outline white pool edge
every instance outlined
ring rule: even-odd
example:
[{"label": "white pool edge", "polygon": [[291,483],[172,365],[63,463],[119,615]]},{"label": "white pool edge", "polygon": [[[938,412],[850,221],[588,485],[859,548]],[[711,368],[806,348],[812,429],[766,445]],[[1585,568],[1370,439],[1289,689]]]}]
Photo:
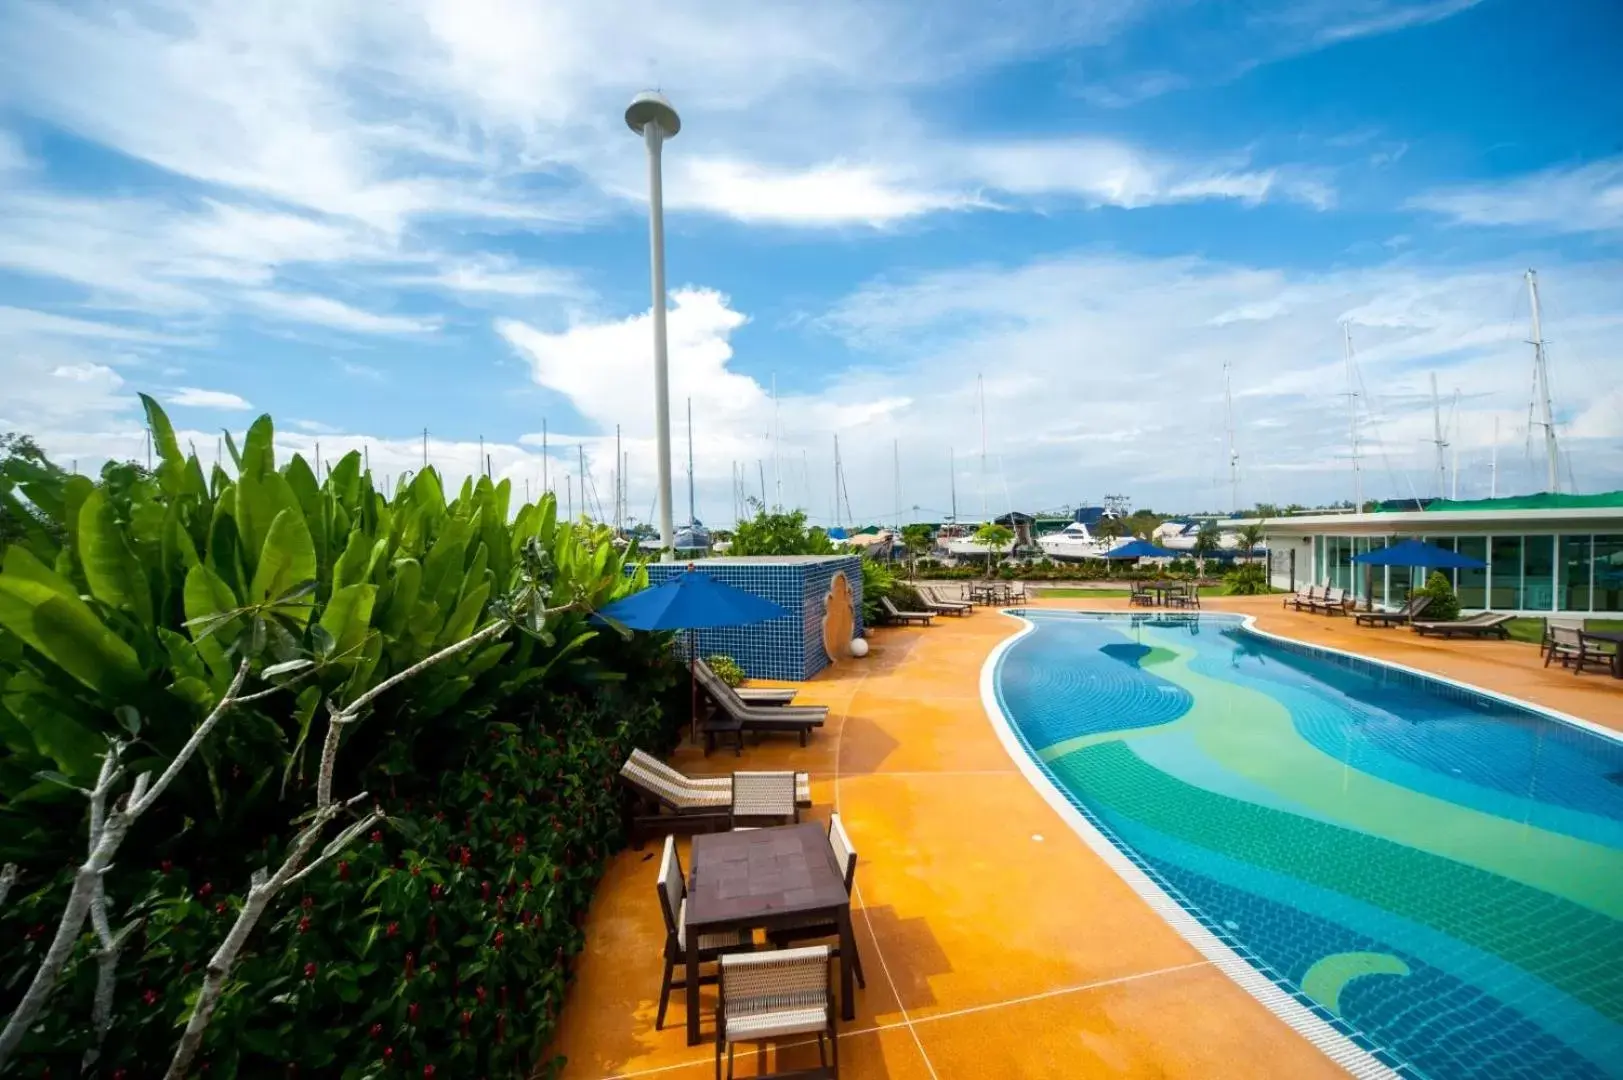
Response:
[{"label": "white pool edge", "polygon": [[[1023,624],[1020,630],[996,645],[983,665],[979,684],[983,707],[1004,748],[1036,792],[1101,860],[1108,866],[1179,935],[1246,992],[1351,1075],[1361,1079],[1396,1078],[1401,1075],[1371,1055],[1286,992],[1204,926],[1090,822],[1070,802],[1038,764],[1014,730],[996,695],[996,670],[998,662],[1011,647],[1036,628],[1032,621],[1008,611],[1000,613]],[[1081,614],[1123,615],[1121,611],[1095,611]]]}]

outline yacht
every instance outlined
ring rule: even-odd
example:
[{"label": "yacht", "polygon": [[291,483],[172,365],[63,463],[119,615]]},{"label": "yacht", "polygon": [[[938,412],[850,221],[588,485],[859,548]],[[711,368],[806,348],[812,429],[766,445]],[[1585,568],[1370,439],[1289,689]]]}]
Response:
[{"label": "yacht", "polygon": [[1087,525],[1075,520],[1060,531],[1039,537],[1036,542],[1046,558],[1056,561],[1075,562],[1102,557],[1111,545],[1109,540],[1094,537]]}]

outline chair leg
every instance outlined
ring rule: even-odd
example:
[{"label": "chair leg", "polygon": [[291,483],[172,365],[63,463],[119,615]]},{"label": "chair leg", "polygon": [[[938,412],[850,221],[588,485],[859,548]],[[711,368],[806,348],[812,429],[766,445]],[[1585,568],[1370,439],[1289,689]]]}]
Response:
[{"label": "chair leg", "polygon": [[829,1030],[829,1039],[831,1052],[833,1080],[837,1080],[839,1073],[839,1062],[838,1037],[837,1029],[834,1025],[831,1014]]},{"label": "chair leg", "polygon": [[865,989],[866,984],[860,957],[860,953],[855,944],[855,936],[853,932],[853,942],[852,955],[853,971],[859,988]]},{"label": "chair leg", "polygon": [[817,1035],[817,1044],[819,1056],[819,1066],[826,1069],[828,1065],[825,1049],[825,1033],[820,1031]]},{"label": "chair leg", "polygon": [[673,959],[668,952],[665,961],[660,1000],[656,1016],[656,1030],[661,1030],[666,1015],[670,992],[672,988]]}]

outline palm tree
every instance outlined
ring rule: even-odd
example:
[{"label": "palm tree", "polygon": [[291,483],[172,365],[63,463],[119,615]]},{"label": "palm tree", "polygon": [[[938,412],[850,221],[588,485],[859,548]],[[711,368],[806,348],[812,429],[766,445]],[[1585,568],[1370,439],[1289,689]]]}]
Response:
[{"label": "palm tree", "polygon": [[1248,561],[1252,559],[1255,551],[1265,541],[1265,520],[1242,527],[1238,532],[1237,539]]},{"label": "palm tree", "polygon": [[1220,533],[1215,520],[1208,519],[1202,523],[1197,531],[1192,549],[1197,561],[1197,575],[1203,577],[1205,559],[1221,547]]}]

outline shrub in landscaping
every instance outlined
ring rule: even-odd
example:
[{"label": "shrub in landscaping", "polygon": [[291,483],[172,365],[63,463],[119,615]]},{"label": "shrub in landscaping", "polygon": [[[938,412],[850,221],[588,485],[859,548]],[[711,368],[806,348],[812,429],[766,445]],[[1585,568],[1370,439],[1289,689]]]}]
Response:
[{"label": "shrub in landscaping", "polygon": [[721,654],[716,654],[706,658],[706,663],[715,674],[727,685],[735,688],[741,685],[745,678],[745,674],[743,670],[735,660],[729,656]]},{"label": "shrub in landscaping", "polygon": [[1430,602],[1425,610],[1425,619],[1435,621],[1450,621],[1458,618],[1460,606],[1449,577],[1441,571],[1433,570],[1422,589],[1417,590],[1417,594],[1430,597]]},{"label": "shrub in landscaping", "polygon": [[[686,677],[666,656],[664,635],[602,635],[587,612],[645,583],[600,529],[558,522],[552,496],[509,514],[510,485],[471,480],[448,502],[432,469],[383,497],[355,453],[340,459],[321,483],[301,457],[275,466],[269,417],[251,426],[233,476],[182,456],[166,417],[148,400],[159,468],[111,465],[97,482],[33,464],[8,479],[50,527],[21,528],[0,557],[0,854],[22,871],[0,913],[0,1018],[13,1010],[54,932],[85,843],[85,799],[69,788],[93,782],[109,737],[129,739],[130,774],[164,767],[246,658],[261,689],[268,665],[307,664],[300,683],[230,711],[152,811],[139,820],[105,879],[113,927],[127,927],[112,988],[112,1013],[98,1068],[131,1079],[164,1072],[208,961],[243,906],[253,871],[283,861],[293,820],[308,811],[328,716],[321,702],[341,703],[494,621],[520,625],[385,692],[344,736],[333,788],[345,798],[365,790],[387,819],[274,901],[238,958],[193,1070],[213,1076],[338,1076],[527,1074],[549,1037],[601,861],[621,843],[615,773],[631,745],[662,752],[672,743],[667,702],[685,695]],[[74,1075],[97,1040],[90,1020],[97,979],[96,936],[85,926],[42,1018],[23,1038],[24,1074]],[[561,612],[511,606],[519,584]]]},{"label": "shrub in landscaping", "polygon": [[1260,565],[1252,563],[1239,566],[1225,574],[1223,578],[1223,588],[1225,595],[1252,595],[1265,594],[1271,591],[1264,568]]}]

